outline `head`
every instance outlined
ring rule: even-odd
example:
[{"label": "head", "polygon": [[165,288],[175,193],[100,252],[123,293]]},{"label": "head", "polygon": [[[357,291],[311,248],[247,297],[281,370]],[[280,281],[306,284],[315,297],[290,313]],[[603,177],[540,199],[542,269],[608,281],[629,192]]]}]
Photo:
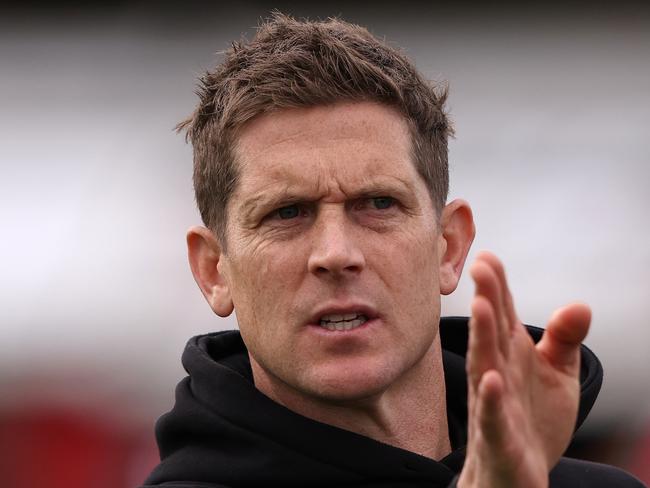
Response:
[{"label": "head", "polygon": [[222,66],[202,79],[201,105],[187,125],[195,150],[195,181],[198,203],[208,228],[192,228],[188,234],[189,259],[196,280],[215,313],[225,317],[235,310],[243,338],[249,350],[256,385],[269,396],[299,410],[305,399],[344,401],[380,396],[397,385],[416,385],[421,379],[434,377],[430,367],[441,362],[436,346],[441,294],[450,293],[456,287],[474,231],[470,209],[464,202],[445,203],[448,183],[446,145],[450,129],[442,108],[445,96],[427,85],[403,56],[373,38],[366,30],[335,20],[322,23],[299,22],[278,15],[262,27],[253,42],[233,47]]},{"label": "head", "polygon": [[286,108],[311,107],[347,102],[374,101],[391,107],[403,117],[409,129],[413,161],[428,190],[438,214],[445,203],[448,191],[447,141],[453,130],[444,109],[446,87],[434,86],[424,81],[410,61],[400,52],[375,38],[364,28],[335,19],[320,22],[298,21],[281,14],[275,14],[270,20],[260,26],[255,37],[249,42],[234,43],[219,66],[202,77],[198,91],[200,102],[193,115],[178,127],[186,130],[194,149],[194,183],[196,199],[204,223],[226,245],[225,233],[228,217],[228,201],[239,184],[240,172],[236,156],[237,137],[244,126],[257,116]]}]

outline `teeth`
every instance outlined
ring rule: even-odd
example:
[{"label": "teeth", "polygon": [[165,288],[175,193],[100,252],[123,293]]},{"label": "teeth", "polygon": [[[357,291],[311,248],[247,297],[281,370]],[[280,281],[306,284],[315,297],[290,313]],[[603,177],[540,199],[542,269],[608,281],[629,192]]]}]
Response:
[{"label": "teeth", "polygon": [[359,326],[366,322],[368,319],[364,314],[330,314],[322,317],[320,321],[321,326],[331,331],[341,331],[350,330]]},{"label": "teeth", "polygon": [[334,314],[323,316],[320,321],[336,322],[347,321],[352,320],[358,317],[360,314],[353,313],[351,314]]}]

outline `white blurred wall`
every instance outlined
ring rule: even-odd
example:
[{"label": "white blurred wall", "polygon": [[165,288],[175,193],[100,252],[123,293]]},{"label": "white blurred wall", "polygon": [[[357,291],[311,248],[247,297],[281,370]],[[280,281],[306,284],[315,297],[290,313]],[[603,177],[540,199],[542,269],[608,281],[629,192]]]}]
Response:
[{"label": "white blurred wall", "polygon": [[[180,354],[188,336],[236,324],[212,315],[195,285],[186,263],[184,233],[189,226],[200,222],[191,190],[191,149],[171,128],[195,106],[195,77],[217,59],[213,54],[251,28],[269,10],[259,7],[215,7],[207,13],[160,16],[142,5],[138,7],[58,12],[9,12],[0,22],[0,384],[11,385],[25,377],[68,378],[113,389],[150,415],[171,406],[173,385],[181,377]],[[479,248],[492,249],[505,260],[523,321],[541,326],[554,308],[575,298],[593,305],[593,330],[587,341],[605,363],[606,383],[592,423],[635,422],[647,418],[650,390],[647,373],[650,369],[650,233],[647,214],[650,204],[650,32],[647,11],[618,13],[504,12],[391,8],[386,11],[317,8],[316,15],[343,13],[344,18],[370,26],[374,32],[405,48],[428,77],[450,81],[450,107],[458,135],[450,144],[451,196],[467,198],[473,206],[479,232],[470,259]],[[466,276],[455,294],[443,302],[446,314],[467,314],[472,287]],[[311,12],[305,7],[288,9],[299,15]]]}]

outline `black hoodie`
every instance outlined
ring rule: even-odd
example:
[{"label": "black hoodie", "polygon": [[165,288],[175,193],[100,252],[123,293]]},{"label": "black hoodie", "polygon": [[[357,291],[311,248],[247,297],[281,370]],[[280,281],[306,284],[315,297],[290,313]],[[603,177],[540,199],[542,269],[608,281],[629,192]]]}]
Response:
[{"label": "black hoodie", "polygon": [[[439,462],[376,440],[306,418],[274,402],[255,388],[246,348],[238,331],[219,332],[191,338],[183,354],[182,362],[189,375],[178,384],[174,408],[159,419],[156,429],[161,461],[148,478],[142,488],[157,486],[180,488],[280,487],[303,487],[424,488],[453,486],[465,457],[467,401],[465,362],[468,335],[467,318],[442,318],[440,326],[447,397],[448,421],[452,452]],[[550,475],[550,487],[643,487],[641,483],[621,470],[604,465],[562,458]],[[590,349],[582,347],[581,396],[577,426],[583,422],[594,403],[602,382],[602,366]],[[529,327],[530,334],[537,342],[543,330]]]}]

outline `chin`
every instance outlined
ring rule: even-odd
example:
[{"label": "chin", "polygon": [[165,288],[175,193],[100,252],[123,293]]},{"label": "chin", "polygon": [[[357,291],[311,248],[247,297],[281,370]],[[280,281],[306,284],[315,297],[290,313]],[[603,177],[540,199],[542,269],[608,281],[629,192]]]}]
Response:
[{"label": "chin", "polygon": [[398,375],[383,368],[371,370],[365,369],[352,370],[345,368],[336,368],[340,371],[319,372],[303,379],[304,390],[309,392],[313,396],[325,401],[335,403],[343,403],[367,400],[379,396],[388,389]]}]

